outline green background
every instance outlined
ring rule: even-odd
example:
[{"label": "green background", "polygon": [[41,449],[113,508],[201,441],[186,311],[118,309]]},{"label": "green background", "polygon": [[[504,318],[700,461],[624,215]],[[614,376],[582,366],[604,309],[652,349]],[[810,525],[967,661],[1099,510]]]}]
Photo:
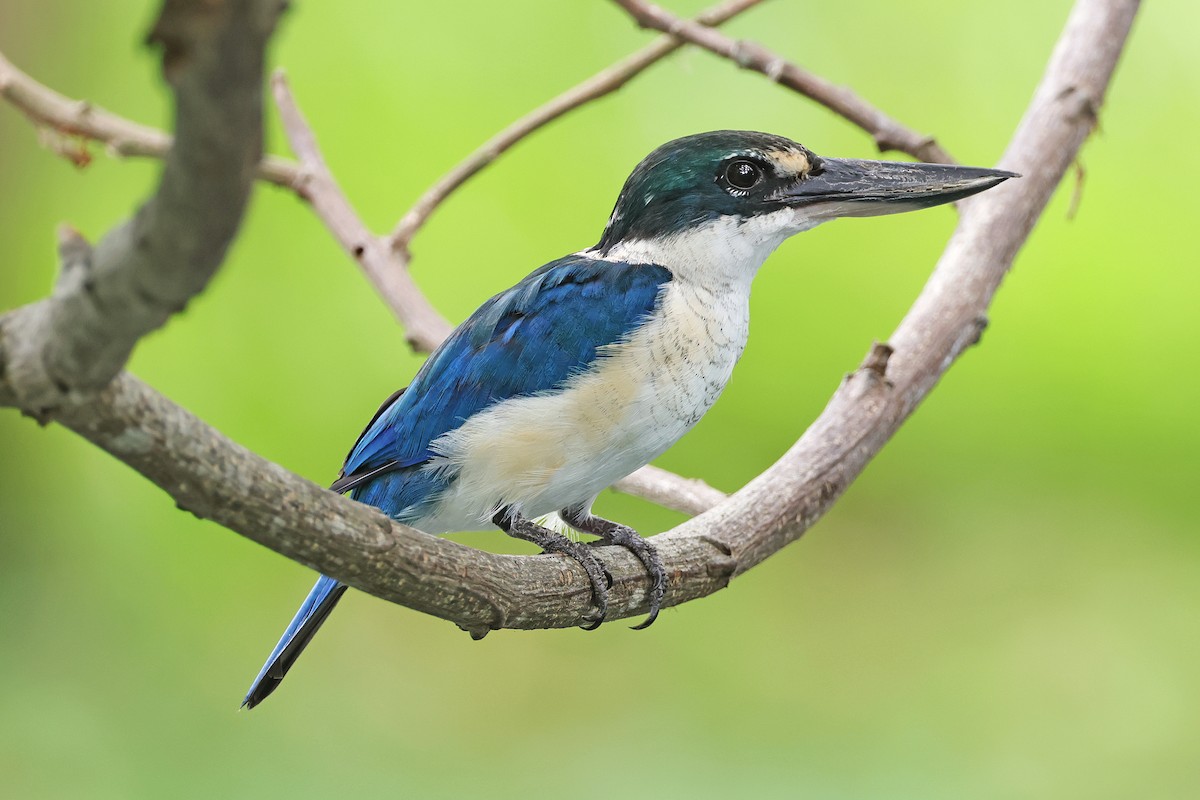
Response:
[{"label": "green background", "polygon": [[[0,412],[0,794],[11,797],[409,796],[1070,798],[1195,797],[1200,791],[1200,543],[1197,537],[1197,273],[1195,132],[1200,129],[1200,7],[1190,0],[1161,0],[1144,8],[1095,135],[1083,151],[1084,182],[1078,216],[1068,219],[1073,181],[1062,186],[997,297],[988,331],[817,529],[717,595],[667,612],[651,631],[496,632],[477,644],[450,624],[352,592],[282,689],[257,711],[238,713],[240,697],[311,583],[312,573],[226,530],[181,512],[153,485],[67,431]],[[339,179],[371,227],[386,231],[424,187],[501,126],[649,40],[610,2],[324,3],[301,0],[279,28],[270,62],[285,67]],[[240,238],[209,290],[137,349],[130,369],[238,441],[314,481],[327,482],[376,404],[419,366],[386,310],[311,213],[288,192],[260,185]],[[595,242],[627,171],[659,142],[703,129],[752,128],[788,135],[827,155],[873,157],[870,138],[816,105],[702,52],[687,51],[525,142],[454,197],[415,240],[413,276],[453,321],[543,262]],[[919,214],[838,222],[787,242],[756,280],[751,344],[722,402],[659,464],[732,491],[770,464],[796,439],[874,338],[885,338],[917,294],[955,222],[944,207]],[[1068,12],[1068,2],[774,2],[729,25],[877,103],[969,163],[994,164],[1022,113]],[[67,220],[94,239],[130,213],[154,186],[158,164],[104,158],[81,171],[48,152],[18,112],[0,107],[0,308],[43,297],[54,280],[53,226]],[[156,10],[150,1],[0,0],[0,50],[42,82],[142,122],[167,124],[167,96],[141,38]],[[608,493],[599,508],[651,534],[681,517]],[[531,553],[494,532],[458,536],[471,545]],[[272,114],[269,148],[288,152]]]}]

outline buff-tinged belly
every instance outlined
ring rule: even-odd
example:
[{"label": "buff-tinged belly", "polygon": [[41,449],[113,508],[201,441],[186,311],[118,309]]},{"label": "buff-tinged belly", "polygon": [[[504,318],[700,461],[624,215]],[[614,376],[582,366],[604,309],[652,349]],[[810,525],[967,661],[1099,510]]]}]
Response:
[{"label": "buff-tinged belly", "polygon": [[664,294],[660,312],[626,340],[606,348],[590,370],[573,379],[562,391],[504,401],[470,418],[462,426],[432,443],[439,456],[433,467],[446,472],[451,481],[426,529],[449,530],[477,527],[506,505],[531,518],[589,501],[604,488],[657,457],[689,430],[717,400],[745,344],[746,332],[744,304],[731,310],[698,292],[672,285]]}]

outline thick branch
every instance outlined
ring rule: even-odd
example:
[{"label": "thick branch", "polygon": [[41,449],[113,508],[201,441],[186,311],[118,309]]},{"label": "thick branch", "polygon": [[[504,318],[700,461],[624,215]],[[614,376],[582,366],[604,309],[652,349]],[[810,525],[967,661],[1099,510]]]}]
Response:
[{"label": "thick branch", "polygon": [[906,153],[924,161],[940,163],[955,163],[950,155],[930,136],[919,134],[890,117],[846,87],[840,87],[788,61],[754,42],[733,39],[713,29],[676,16],[658,6],[639,0],[614,0],[642,27],[658,30],[731,60],[739,66],[761,73],[770,79],[817,102],[871,134],[881,153],[892,150]]},{"label": "thick branch", "polygon": [[[88,403],[66,405],[54,419],[141,472],[174,498],[178,506],[200,517],[213,520],[303,564],[338,577],[372,594],[455,622],[478,637],[492,629],[574,626],[590,608],[591,587],[575,563],[556,556],[531,557],[490,554],[393,523],[376,509],[332,493],[247,450],[130,375],[122,374]],[[734,565],[701,540],[691,539],[676,541],[663,552],[674,578],[692,593],[707,594],[725,585]],[[624,550],[605,547],[599,554],[614,576],[613,600],[621,602],[623,617],[640,604],[645,570]],[[22,334],[31,306],[0,318],[0,345]],[[0,379],[0,401],[7,399]]]},{"label": "thick branch", "polygon": [[236,233],[254,180],[254,169],[261,157],[262,76],[265,45],[279,10],[279,0],[232,0],[219,4],[189,0],[167,0],[149,38],[162,47],[164,76],[174,90],[176,141],[167,153],[158,191],[129,222],[112,230],[93,251],[79,235],[69,231],[60,237],[64,268],[53,296],[37,306],[37,318],[20,341],[10,342],[8,371],[21,377],[13,383],[25,408],[40,414],[59,405],[66,393],[98,391],[120,371],[140,336],[158,327],[207,284]]},{"label": "thick branch", "polygon": [[[930,390],[956,357],[979,337],[991,297],[1091,128],[1138,6],[1137,0],[1078,0],[1033,101],[1000,165],[1026,175],[965,204],[957,231],[919,299],[887,345],[875,345],[861,369],[847,377],[820,418],[782,459],[725,503],[655,539],[670,575],[668,603],[677,604],[711,593],[799,536],[825,512]],[[478,636],[495,627],[541,628],[578,625],[588,609],[591,589],[575,563],[554,556],[520,557],[487,554],[392,524],[375,510],[334,495],[241,448],[133,378],[123,374],[93,399],[71,398],[55,418],[148,476],[190,511],[216,521],[298,561],[373,594],[451,620]],[[647,580],[641,565],[623,549],[603,548],[598,552],[614,578],[610,618],[642,614]],[[0,318],[0,402],[14,402],[13,375],[4,370],[11,343],[21,337],[36,306]]]}]

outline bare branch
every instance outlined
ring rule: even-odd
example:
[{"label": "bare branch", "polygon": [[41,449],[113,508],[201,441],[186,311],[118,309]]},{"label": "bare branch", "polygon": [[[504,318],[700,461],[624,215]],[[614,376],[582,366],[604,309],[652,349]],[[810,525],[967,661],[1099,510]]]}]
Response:
[{"label": "bare branch", "polygon": [[[647,68],[679,49],[685,42],[668,34],[610,66],[530,112],[493,136],[429,188],[402,218],[391,234],[390,244],[396,251],[406,251],[412,239],[432,214],[454,191],[518,142],[571,110],[616,91]],[[718,26],[761,2],[761,0],[725,0],[698,15],[694,24],[701,26]]]},{"label": "bare branch", "polygon": [[359,265],[406,331],[406,340],[416,349],[427,352],[433,350],[453,328],[433,307],[412,280],[406,268],[406,257],[391,250],[386,241],[370,232],[354,210],[325,163],[312,132],[291,95],[285,76],[281,70],[272,75],[272,88],[287,137],[302,166],[295,188],[311,205],[314,211],[341,246]]},{"label": "bare branch", "polygon": [[[172,145],[173,138],[163,131],[130,121],[83,100],[73,100],[41,84],[17,68],[0,52],[0,95],[25,114],[39,129],[50,132],[51,143],[75,137],[81,140],[76,147],[56,147],[56,152],[83,167],[91,160],[86,148],[88,139],[104,144],[107,153],[115,157],[137,157],[164,158]],[[268,155],[259,163],[257,175],[259,179],[284,187],[292,187],[298,175],[298,165],[286,159]]]},{"label": "bare branch", "polygon": [[95,392],[119,373],[139,338],[162,324],[207,284],[236,233],[250,192],[262,146],[262,74],[265,45],[280,9],[279,0],[239,0],[218,6],[196,0],[168,0],[149,37],[163,48],[163,74],[174,90],[177,139],[167,152],[160,186],[132,220],[114,229],[92,250],[77,233],[67,230],[60,238],[63,271],[52,297],[37,305],[37,322],[26,329],[28,336],[10,344],[8,371],[20,377],[13,384],[25,409],[42,414],[58,405],[69,392]]},{"label": "bare branch", "polygon": [[[1138,7],[1138,0],[1078,0],[1030,107],[1001,164],[1026,175],[964,204],[957,230],[924,291],[890,340],[890,346],[873,346],[863,367],[845,379],[823,414],[783,458],[726,502],[654,539],[669,574],[668,604],[677,604],[711,593],[795,539],[821,516],[893,434],[950,365],[979,335],[993,294],[1095,122],[1096,115]],[[375,595],[453,621],[477,637],[494,628],[539,628],[578,625],[589,609],[590,588],[581,567],[556,556],[518,557],[483,553],[391,523],[377,511],[324,490],[243,449],[132,377],[122,375],[94,397],[70,396],[54,418],[145,474],[191,512],[214,520],[293,559]],[[623,548],[597,550],[613,578],[609,618],[643,613],[648,582],[640,564]],[[10,370],[11,344],[23,337],[39,313],[34,305],[0,317],[0,403],[12,403],[22,395]]]},{"label": "bare branch", "polygon": [[788,61],[754,42],[733,39],[710,28],[676,16],[658,6],[639,0],[613,0],[628,12],[641,27],[658,30],[703,48],[732,61],[741,67],[761,73],[770,79],[817,102],[871,134],[881,153],[892,150],[903,152],[921,160],[938,163],[955,163],[951,156],[930,136],[919,134],[890,117],[846,87],[840,87]]},{"label": "bare branch", "polygon": [[658,467],[646,466],[614,484],[613,489],[624,493],[634,495],[666,508],[690,515],[697,515],[716,506],[729,496],[701,480],[685,478]]}]

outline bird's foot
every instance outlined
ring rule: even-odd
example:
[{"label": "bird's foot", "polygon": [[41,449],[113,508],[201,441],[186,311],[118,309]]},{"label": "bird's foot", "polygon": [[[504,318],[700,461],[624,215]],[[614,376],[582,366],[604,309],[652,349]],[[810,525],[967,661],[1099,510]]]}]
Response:
[{"label": "bird's foot", "polygon": [[660,555],[654,545],[631,528],[590,514],[580,509],[568,509],[560,512],[565,522],[582,532],[600,536],[600,543],[621,546],[632,552],[642,563],[653,581],[648,595],[649,615],[643,622],[632,628],[639,631],[650,626],[657,618],[665,595],[666,583],[666,571]]},{"label": "bird's foot", "polygon": [[585,630],[595,630],[604,622],[608,607],[608,591],[612,585],[612,577],[588,547],[503,508],[493,519],[494,523],[511,536],[533,543],[542,549],[544,553],[558,553],[566,556],[577,562],[584,570],[590,582],[595,610],[586,616],[587,622],[579,627]]}]

